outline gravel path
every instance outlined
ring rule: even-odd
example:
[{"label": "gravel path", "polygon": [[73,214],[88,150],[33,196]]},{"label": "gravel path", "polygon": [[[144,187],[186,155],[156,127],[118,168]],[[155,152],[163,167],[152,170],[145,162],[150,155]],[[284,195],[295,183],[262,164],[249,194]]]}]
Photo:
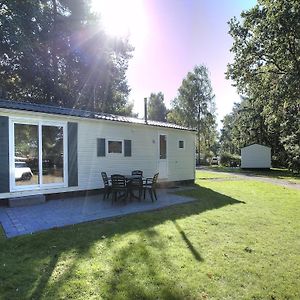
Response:
[{"label": "gravel path", "polygon": [[[215,171],[210,169],[206,169],[202,167],[200,168],[196,168],[201,171],[204,172],[220,174],[224,174],[227,175],[231,177],[230,180],[254,180],[258,181],[271,183],[277,185],[289,188],[300,190],[300,183],[298,183],[292,182],[286,179],[281,179],[269,177],[260,176],[252,174],[239,173],[221,172]],[[215,179],[211,179],[214,180],[228,180],[228,178],[217,178]]]}]

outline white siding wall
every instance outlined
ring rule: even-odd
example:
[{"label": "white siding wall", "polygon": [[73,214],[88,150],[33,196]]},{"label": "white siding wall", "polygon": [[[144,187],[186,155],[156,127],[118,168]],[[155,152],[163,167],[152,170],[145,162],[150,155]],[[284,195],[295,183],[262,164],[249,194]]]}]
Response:
[{"label": "white siding wall", "polygon": [[268,147],[261,145],[257,144],[253,144],[253,145],[248,146],[241,149],[241,167],[244,168],[271,168],[271,149]]},{"label": "white siding wall", "polygon": [[[126,174],[130,174],[133,169],[143,169],[145,177],[151,177],[158,171],[159,139],[159,134],[166,134],[168,139],[167,149],[168,157],[168,176],[167,181],[188,180],[194,179],[195,173],[195,134],[192,132],[168,128],[152,127],[143,125],[113,122],[109,121],[86,119],[64,116],[59,116],[35,113],[1,110],[0,114],[15,117],[38,118],[44,120],[78,122],[78,187],[56,188],[50,188],[46,190],[26,191],[0,194],[0,199],[14,196],[29,195],[43,193],[55,193],[80,190],[101,188],[103,185],[100,172],[105,171],[110,175],[115,173]],[[124,157],[124,154],[108,154],[104,157],[97,157],[97,138],[105,138],[106,140],[122,140],[127,139],[132,141],[132,157]],[[184,149],[180,149],[178,145],[179,140],[183,140],[185,145]]]},{"label": "white siding wall", "polygon": [[[172,181],[176,181],[186,179],[194,179],[195,173],[195,134],[185,131],[172,131],[168,136],[168,144],[169,148],[168,155],[168,171],[169,176],[168,180]],[[180,139],[184,141],[184,149],[180,149],[178,144]]]},{"label": "white siding wall", "polygon": [[[79,137],[78,153],[79,179],[79,184],[82,189],[92,189],[102,187],[102,181],[100,178],[100,172],[105,171],[110,175],[115,173],[124,174],[130,174],[132,170],[137,169],[143,170],[145,177],[152,177],[158,170],[158,155],[159,133],[167,134],[168,144],[167,143],[168,175],[167,181],[185,180],[194,179],[195,166],[194,165],[194,134],[186,131],[152,127],[140,125],[111,122],[104,121],[104,122],[85,121],[79,123],[78,131]],[[108,154],[104,157],[97,157],[97,138],[105,138],[107,140],[112,139],[121,140],[128,139],[132,141],[132,157],[124,157],[124,154]],[[179,149],[178,143],[179,140],[185,140],[185,149]]]}]

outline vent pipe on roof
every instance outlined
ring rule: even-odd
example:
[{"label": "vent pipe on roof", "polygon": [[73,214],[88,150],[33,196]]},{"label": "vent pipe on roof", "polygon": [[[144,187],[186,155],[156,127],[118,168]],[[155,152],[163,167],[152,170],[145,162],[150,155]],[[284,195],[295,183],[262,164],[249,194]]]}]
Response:
[{"label": "vent pipe on roof", "polygon": [[148,124],[147,111],[147,98],[144,98],[144,116],[145,124]]}]

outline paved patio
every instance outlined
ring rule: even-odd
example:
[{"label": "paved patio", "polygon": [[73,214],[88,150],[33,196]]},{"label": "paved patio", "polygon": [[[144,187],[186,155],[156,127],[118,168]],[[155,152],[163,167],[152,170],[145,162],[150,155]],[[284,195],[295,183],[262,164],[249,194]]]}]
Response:
[{"label": "paved patio", "polygon": [[0,207],[0,221],[7,237],[9,238],[21,235],[34,233],[39,231],[90,221],[114,217],[134,213],[148,211],[157,209],[177,204],[190,202],[195,200],[195,199],[173,194],[174,191],[178,191],[180,189],[158,189],[158,201],[152,203],[149,197],[140,202],[136,200],[124,204],[123,202],[111,204],[111,200],[102,201],[102,195],[97,195],[84,197],[80,197],[49,201],[43,204],[29,206],[9,208],[7,207]]}]

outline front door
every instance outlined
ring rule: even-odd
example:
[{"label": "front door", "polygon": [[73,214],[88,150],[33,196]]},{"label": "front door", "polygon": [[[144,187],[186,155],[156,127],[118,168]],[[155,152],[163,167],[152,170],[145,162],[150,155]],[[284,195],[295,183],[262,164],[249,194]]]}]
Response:
[{"label": "front door", "polygon": [[168,178],[168,173],[167,154],[167,135],[164,134],[160,134],[159,137],[159,177],[162,178]]}]

